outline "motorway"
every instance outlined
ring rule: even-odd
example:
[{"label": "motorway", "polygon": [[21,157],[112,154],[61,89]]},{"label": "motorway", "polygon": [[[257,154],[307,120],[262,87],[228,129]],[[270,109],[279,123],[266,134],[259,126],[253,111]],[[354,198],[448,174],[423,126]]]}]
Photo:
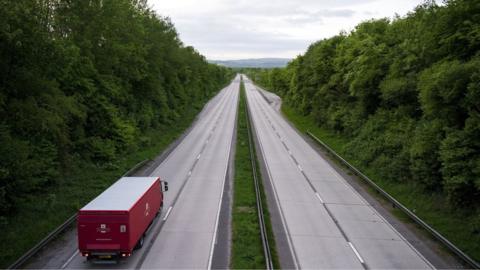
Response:
[{"label": "motorway", "polygon": [[[266,169],[268,177],[264,181],[271,204],[269,208],[275,208],[279,223],[271,223],[282,231],[282,237],[275,233],[282,268],[353,269],[426,269],[434,267],[412,246],[313,149],[278,112],[282,100],[268,92],[260,90],[243,75],[250,114],[258,146],[259,160]],[[169,182],[170,189],[166,195],[164,209],[148,232],[144,247],[134,252],[130,258],[113,265],[93,265],[78,254],[75,231],[68,232],[67,241],[58,243],[58,250],[52,248],[29,264],[28,268],[88,269],[93,268],[137,269],[142,268],[181,269],[228,267],[230,241],[219,236],[229,232],[229,214],[224,213],[225,208],[229,209],[229,166],[231,162],[239,95],[240,76],[238,74],[231,84],[221,91],[206,105],[191,128],[175,148],[155,165],[144,171],[142,175],[158,176]],[[222,263],[215,262],[220,256]]]},{"label": "motorway", "polygon": [[[123,269],[134,268],[211,268],[216,247],[219,225],[220,213],[229,163],[231,148],[233,142],[238,104],[240,78],[238,74],[231,84],[217,94],[205,107],[198,117],[194,125],[184,138],[150,175],[157,176],[169,182],[169,190],[166,195],[162,212],[148,232],[143,248],[133,253],[131,257],[110,267]],[[62,250],[61,252],[72,256],[66,256],[62,259],[52,258],[50,263],[41,265],[31,264],[30,267],[74,269],[89,268],[105,268],[109,265],[92,265],[80,256],[76,248],[76,240],[71,239],[75,244],[70,246],[72,250]],[[218,252],[222,253],[230,247],[220,246]]]},{"label": "motorway", "polygon": [[286,121],[265,99],[248,78],[245,83],[248,106],[255,131],[261,157],[266,169],[269,179],[263,179],[271,186],[272,196],[277,205],[282,228],[286,237],[287,249],[293,260],[286,268],[347,269],[426,269],[434,267],[412,246],[334,170]]},{"label": "motorway", "polygon": [[[235,127],[239,93],[239,75],[224,92],[219,103],[202,117],[203,121],[198,124],[167,159],[154,171],[152,175],[164,177],[170,181],[175,180],[171,190],[173,194],[169,194],[166,204],[168,219],[139,267],[144,268],[211,268],[217,232],[222,199]],[[181,194],[172,202],[174,194]]]}]

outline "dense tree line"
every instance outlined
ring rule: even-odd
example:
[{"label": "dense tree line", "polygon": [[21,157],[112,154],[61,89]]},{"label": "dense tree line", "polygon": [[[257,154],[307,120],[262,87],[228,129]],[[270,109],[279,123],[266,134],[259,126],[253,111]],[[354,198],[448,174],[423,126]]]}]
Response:
[{"label": "dense tree line", "polygon": [[191,107],[200,105],[225,84],[231,75],[227,69],[207,63],[206,59],[193,49],[182,44],[174,27],[168,18],[160,17],[148,7],[145,0],[0,0],[0,216],[4,216],[13,210],[16,200],[26,194],[36,193],[49,188],[79,160],[100,164],[109,163],[126,151],[134,151],[141,142],[137,139],[144,131],[172,125]]},{"label": "dense tree line", "polygon": [[427,192],[437,192],[445,194],[452,206],[465,208],[480,207],[480,0],[449,0],[439,7],[432,1],[425,2],[403,18],[371,20],[361,23],[350,33],[345,33],[313,43],[304,55],[297,57],[284,69],[261,70],[252,75],[259,82],[281,95],[287,104],[301,114],[313,116],[317,124],[350,139],[350,143],[345,148],[346,153],[364,165],[374,168],[384,179],[401,182],[414,181]]}]

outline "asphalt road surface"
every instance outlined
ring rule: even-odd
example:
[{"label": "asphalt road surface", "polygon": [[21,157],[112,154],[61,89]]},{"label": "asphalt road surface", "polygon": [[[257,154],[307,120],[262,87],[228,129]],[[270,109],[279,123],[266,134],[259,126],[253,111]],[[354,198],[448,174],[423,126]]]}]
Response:
[{"label": "asphalt road surface", "polygon": [[[285,244],[279,251],[280,256],[290,257],[291,261],[286,268],[346,269],[418,269],[433,268],[431,264],[412,246],[336,172],[283,118],[278,111],[282,100],[268,92],[259,90],[244,76],[247,99],[259,148],[268,176],[269,187],[274,198],[274,205],[277,209]],[[129,258],[113,265],[100,265],[88,263],[77,251],[75,231],[68,232],[64,242],[57,242],[57,250],[49,250],[27,267],[40,268],[86,269],[95,268],[129,269],[133,268],[192,269],[216,267],[214,258],[219,256],[228,257],[229,243],[219,241],[219,229],[228,230],[222,227],[221,209],[228,208],[224,198],[229,161],[234,136],[239,92],[240,77],[238,77],[207,104],[190,130],[180,142],[157,167],[150,167],[144,175],[160,176],[163,180],[168,181],[170,190],[166,194],[164,209],[148,232],[144,247],[136,252]],[[267,102],[264,97],[272,101]]]},{"label": "asphalt road surface", "polygon": [[412,246],[379,214],[309,145],[303,139],[264,98],[250,80],[244,80],[249,108],[260,149],[256,150],[262,154],[275,200],[278,206],[280,219],[287,238],[288,247],[295,268],[336,269],[422,269],[434,267]]},{"label": "asphalt road surface", "polygon": [[160,268],[164,269],[181,268],[211,268],[214,249],[227,249],[231,247],[217,247],[218,225],[232,142],[235,126],[238,103],[240,77],[237,75],[233,82],[208,103],[200,115],[191,130],[166,158],[150,175],[160,177],[164,180],[169,182],[169,190],[166,195],[162,214],[157,218],[149,231],[143,248],[133,253],[131,257],[112,266],[91,264],[78,254],[76,248],[70,251],[72,256],[66,256],[63,265],[43,265],[42,269],[51,267],[68,269],[91,268]]}]

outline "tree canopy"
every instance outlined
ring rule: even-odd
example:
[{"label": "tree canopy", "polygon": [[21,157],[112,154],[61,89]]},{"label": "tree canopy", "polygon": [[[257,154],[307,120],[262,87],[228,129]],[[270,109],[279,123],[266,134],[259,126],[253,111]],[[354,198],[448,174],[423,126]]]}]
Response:
[{"label": "tree canopy", "polygon": [[9,215],[15,208],[15,201],[26,194],[39,192],[52,186],[78,160],[101,164],[111,162],[124,152],[134,150],[140,142],[139,137],[145,131],[171,125],[190,107],[202,104],[224,85],[231,76],[227,69],[211,64],[193,48],[182,44],[171,21],[158,15],[148,7],[145,0],[24,0],[20,1],[0,0],[0,216]]},{"label": "tree canopy", "polygon": [[447,196],[453,208],[459,206],[465,209],[480,207],[480,0],[447,0],[440,6],[433,1],[427,1],[402,18],[372,20],[361,23],[351,33],[345,33],[313,43],[303,56],[296,57],[285,69],[257,70],[250,74],[256,81],[279,94],[287,104],[301,114],[313,116],[317,124],[349,138],[350,142],[346,148],[347,153],[365,165],[374,168],[386,180],[418,183],[428,192],[440,192]]}]

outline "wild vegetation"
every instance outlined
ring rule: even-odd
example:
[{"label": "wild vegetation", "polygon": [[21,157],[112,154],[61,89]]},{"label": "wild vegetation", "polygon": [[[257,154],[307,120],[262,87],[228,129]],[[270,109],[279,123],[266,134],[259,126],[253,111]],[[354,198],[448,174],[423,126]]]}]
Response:
[{"label": "wild vegetation", "polygon": [[237,132],[235,156],[235,169],[234,190],[232,216],[232,243],[231,268],[236,269],[262,269],[265,265],[265,260],[263,253],[262,239],[260,237],[260,230],[256,202],[252,168],[249,153],[249,143],[247,125],[247,116],[245,110],[245,92],[243,80],[240,87],[240,95],[238,116],[237,123]]},{"label": "wild vegetation", "polygon": [[[255,187],[253,176],[255,173],[259,182],[263,211],[272,260],[275,267],[279,266],[271,224],[269,211],[266,202],[261,175],[258,170],[254,171],[250,157],[250,153],[249,128],[251,128],[246,110],[247,105],[245,87],[242,79],[240,86],[239,110],[237,116],[237,131],[235,157],[235,172],[232,213],[232,230],[231,263],[230,268],[235,269],[260,269],[265,268],[266,260],[263,248],[257,208]],[[255,145],[252,145],[252,151],[255,152]],[[258,168],[258,161],[255,159],[256,167]]]},{"label": "wild vegetation", "polygon": [[[202,105],[233,76],[229,70],[209,63],[193,48],[182,44],[174,27],[168,18],[161,17],[148,7],[145,0],[30,0],[20,1],[0,0],[0,225],[2,242],[18,243],[12,231],[22,226],[25,234],[15,236],[26,240],[17,245],[19,250],[26,248],[60,220],[51,221],[42,228],[26,229],[31,224],[54,217],[64,199],[73,201],[65,211],[72,214],[79,206],[111,183],[120,172],[146,156],[154,154],[144,152],[148,147],[159,151],[185,128]],[[3,267],[19,253],[2,253],[0,262]],[[104,171],[115,172],[108,175],[109,181]],[[44,205],[45,210],[39,210],[39,205]],[[76,189],[64,189],[75,185]],[[63,211],[60,218],[65,218]]]},{"label": "wild vegetation", "polygon": [[[345,33],[313,43],[305,54],[296,58],[285,69],[259,70],[250,70],[250,75],[254,80],[283,97],[286,115],[294,121],[312,121],[312,128],[320,129],[331,138],[336,137],[337,149],[348,159],[370,173],[399,196],[403,196],[412,209],[426,209],[425,202],[432,207],[421,214],[432,223],[436,223],[449,238],[455,238],[471,254],[480,259],[480,132],[480,0],[447,0],[440,6],[429,0],[404,17],[366,21],[360,24],[350,33]],[[418,194],[416,198],[407,198],[409,194]]]}]

